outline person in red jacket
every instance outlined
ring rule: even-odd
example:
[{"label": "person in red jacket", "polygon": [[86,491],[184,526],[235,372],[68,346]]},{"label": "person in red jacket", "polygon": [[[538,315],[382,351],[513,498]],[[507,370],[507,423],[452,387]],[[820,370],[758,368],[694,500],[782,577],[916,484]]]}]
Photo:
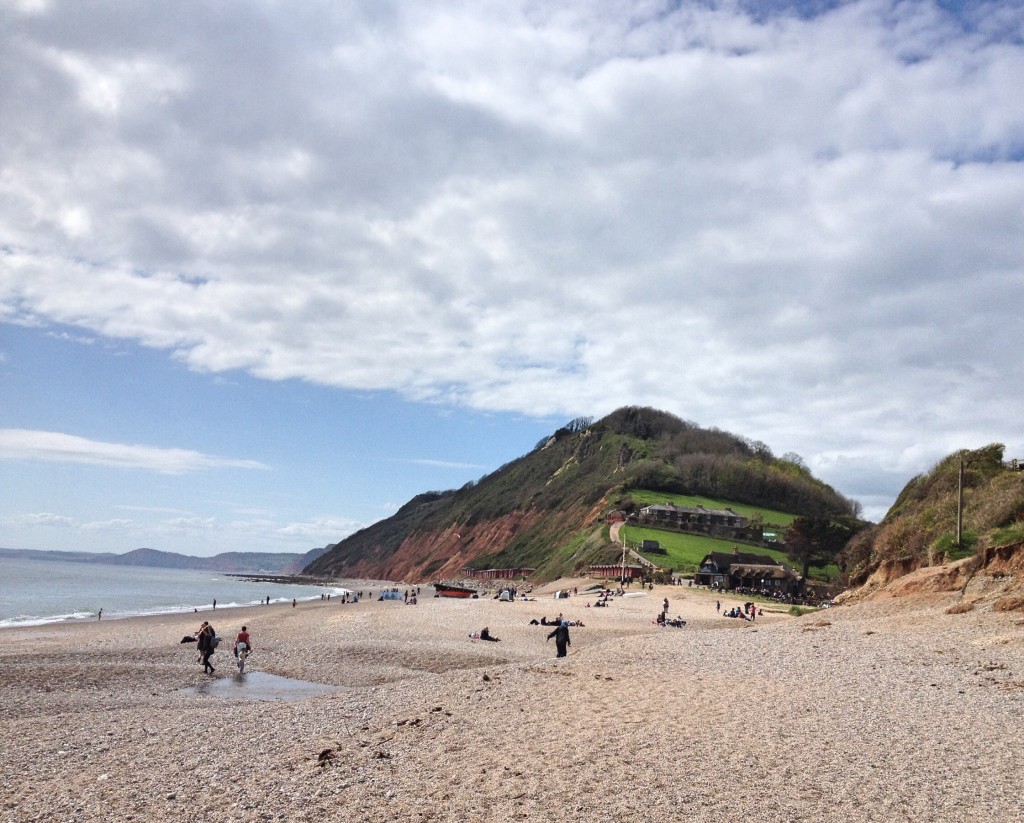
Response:
[{"label": "person in red jacket", "polygon": [[234,653],[238,661],[238,668],[240,673],[244,671],[245,664],[248,654],[252,651],[252,646],[249,632],[247,631],[247,627],[243,625],[237,635],[234,647]]}]

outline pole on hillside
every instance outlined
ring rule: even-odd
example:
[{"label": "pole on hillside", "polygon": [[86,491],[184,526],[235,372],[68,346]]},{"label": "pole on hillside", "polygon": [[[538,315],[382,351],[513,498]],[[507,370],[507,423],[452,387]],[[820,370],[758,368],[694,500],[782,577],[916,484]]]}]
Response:
[{"label": "pole on hillside", "polygon": [[961,453],[959,462],[958,483],[958,498],[957,511],[956,534],[956,544],[958,549],[962,549],[962,523],[963,501],[964,463],[963,454]]}]

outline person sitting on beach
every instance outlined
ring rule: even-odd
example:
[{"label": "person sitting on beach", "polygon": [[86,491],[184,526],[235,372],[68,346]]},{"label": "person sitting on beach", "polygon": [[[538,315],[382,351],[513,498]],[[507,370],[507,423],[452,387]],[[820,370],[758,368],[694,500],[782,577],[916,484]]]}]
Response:
[{"label": "person sitting on beach", "polygon": [[489,632],[489,628],[485,626],[480,632],[479,639],[487,641],[499,642],[499,638],[491,636]]}]

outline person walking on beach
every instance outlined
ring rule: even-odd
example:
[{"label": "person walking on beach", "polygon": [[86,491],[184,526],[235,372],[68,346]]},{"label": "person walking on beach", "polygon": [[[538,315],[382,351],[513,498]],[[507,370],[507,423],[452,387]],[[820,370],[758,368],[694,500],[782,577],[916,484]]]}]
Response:
[{"label": "person walking on beach", "polygon": [[568,621],[562,620],[556,628],[547,637],[547,641],[554,637],[556,641],[557,658],[566,657],[567,653],[567,647],[571,644]]},{"label": "person walking on beach", "polygon": [[236,637],[234,652],[237,659],[238,657],[238,667],[239,673],[243,673],[247,657],[252,648],[250,636],[246,626],[243,625]]},{"label": "person walking on beach", "polygon": [[200,656],[200,660],[204,666],[204,672],[212,675],[216,670],[210,662],[210,658],[215,651],[214,639],[215,633],[213,628],[208,622],[204,621],[200,630],[197,642],[197,647]]},{"label": "person walking on beach", "polygon": [[102,614],[103,610],[101,607],[98,612],[97,618],[99,622],[102,618]]}]

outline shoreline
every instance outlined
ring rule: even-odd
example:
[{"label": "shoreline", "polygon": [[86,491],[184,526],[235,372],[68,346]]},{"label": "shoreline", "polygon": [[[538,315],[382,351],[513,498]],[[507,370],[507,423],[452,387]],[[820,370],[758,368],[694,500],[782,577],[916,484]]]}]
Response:
[{"label": "shoreline", "polygon": [[[238,602],[238,596],[230,602],[220,602],[214,607],[215,599],[200,604],[147,607],[118,610],[115,598],[107,598],[108,602],[114,600],[115,605],[102,605],[102,620],[98,619],[96,611],[88,612],[80,609],[72,613],[62,613],[7,617],[0,621],[0,633],[20,628],[33,628],[62,625],[75,625],[92,622],[121,621],[147,617],[156,617],[183,614],[197,614],[238,609],[264,607],[268,605],[291,605],[293,599],[299,602],[319,601],[321,594],[331,593],[332,598],[356,591],[352,586],[357,585],[374,590],[384,586],[395,585],[387,581],[374,581],[332,580],[292,575],[254,575],[217,572],[215,574],[241,582],[303,587],[307,592],[299,596],[277,594],[271,595],[270,604],[265,604],[263,599]],[[164,571],[159,567],[143,567],[157,571]],[[196,570],[183,570],[189,573]]]},{"label": "shoreline", "polygon": [[[5,635],[20,635],[60,637],[64,634],[98,633],[106,626],[115,625],[129,629],[157,625],[165,625],[170,622],[181,623],[188,621],[198,623],[203,620],[209,620],[209,614],[222,614],[235,617],[241,615],[251,621],[266,610],[292,608],[291,604],[282,602],[265,605],[251,604],[213,608],[209,606],[192,611],[184,610],[153,613],[105,617],[101,620],[93,619],[64,620],[34,624],[24,624],[10,625],[0,628],[0,647]],[[299,604],[320,601],[299,601]]]}]

